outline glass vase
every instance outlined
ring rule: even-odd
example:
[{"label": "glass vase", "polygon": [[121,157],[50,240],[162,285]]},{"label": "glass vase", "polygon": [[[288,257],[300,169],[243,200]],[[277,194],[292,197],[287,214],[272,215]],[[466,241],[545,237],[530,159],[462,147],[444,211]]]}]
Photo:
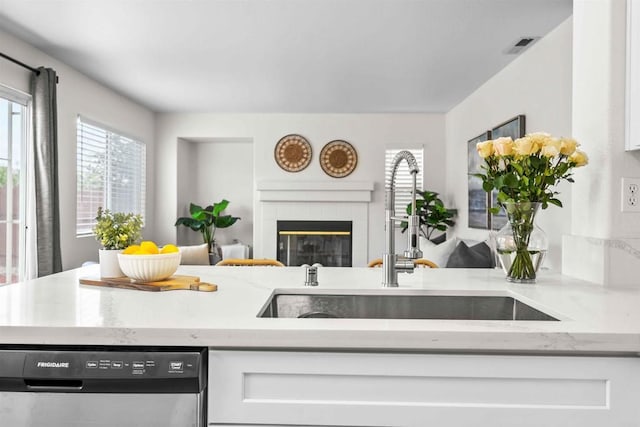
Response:
[{"label": "glass vase", "polygon": [[222,252],[221,248],[217,243],[215,240],[213,240],[209,250],[209,261],[210,265],[215,265],[222,260]]},{"label": "glass vase", "polygon": [[532,202],[510,202],[501,204],[508,218],[508,222],[496,235],[496,249],[500,263],[508,281],[516,283],[535,283],[537,272],[545,257],[548,247],[548,240],[544,231],[537,226],[535,222],[536,215],[540,207],[540,203]]}]

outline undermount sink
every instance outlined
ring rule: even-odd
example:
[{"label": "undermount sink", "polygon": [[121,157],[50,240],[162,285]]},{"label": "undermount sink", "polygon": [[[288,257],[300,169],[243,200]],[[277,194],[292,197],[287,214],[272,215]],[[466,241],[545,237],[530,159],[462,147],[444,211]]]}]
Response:
[{"label": "undermount sink", "polygon": [[257,317],[270,318],[333,318],[356,319],[425,319],[535,321],[557,321],[559,320],[530,306],[510,296],[469,295],[397,294],[362,294],[274,293]]}]

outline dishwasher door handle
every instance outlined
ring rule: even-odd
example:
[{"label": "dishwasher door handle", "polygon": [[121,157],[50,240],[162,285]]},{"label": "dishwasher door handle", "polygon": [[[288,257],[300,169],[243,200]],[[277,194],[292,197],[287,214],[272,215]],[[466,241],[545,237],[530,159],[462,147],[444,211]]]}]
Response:
[{"label": "dishwasher door handle", "polygon": [[57,379],[26,379],[25,377],[24,382],[28,391],[40,391],[38,392],[47,391],[57,392],[72,391],[78,391],[83,389],[83,380]]}]

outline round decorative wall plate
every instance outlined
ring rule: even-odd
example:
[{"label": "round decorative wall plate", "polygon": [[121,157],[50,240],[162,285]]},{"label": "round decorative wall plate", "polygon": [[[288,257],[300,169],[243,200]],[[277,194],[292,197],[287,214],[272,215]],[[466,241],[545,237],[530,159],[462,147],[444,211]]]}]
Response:
[{"label": "round decorative wall plate", "polygon": [[311,146],[305,138],[296,134],[290,134],[281,138],[276,145],[274,152],[275,159],[278,165],[284,170],[290,172],[297,172],[306,168],[309,164],[311,160],[312,152]]},{"label": "round decorative wall plate", "polygon": [[357,154],[352,145],[345,141],[341,140],[335,140],[326,144],[322,149],[320,155],[320,164],[324,172],[330,176],[340,178],[347,176],[353,172],[357,165]]}]

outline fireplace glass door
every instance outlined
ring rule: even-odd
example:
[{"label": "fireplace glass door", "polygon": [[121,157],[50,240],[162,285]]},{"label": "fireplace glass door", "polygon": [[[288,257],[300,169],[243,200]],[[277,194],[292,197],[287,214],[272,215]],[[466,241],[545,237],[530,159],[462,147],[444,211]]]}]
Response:
[{"label": "fireplace glass door", "polygon": [[345,267],[352,267],[352,221],[277,221],[277,259],[288,266],[297,266],[318,263],[324,266]]}]

